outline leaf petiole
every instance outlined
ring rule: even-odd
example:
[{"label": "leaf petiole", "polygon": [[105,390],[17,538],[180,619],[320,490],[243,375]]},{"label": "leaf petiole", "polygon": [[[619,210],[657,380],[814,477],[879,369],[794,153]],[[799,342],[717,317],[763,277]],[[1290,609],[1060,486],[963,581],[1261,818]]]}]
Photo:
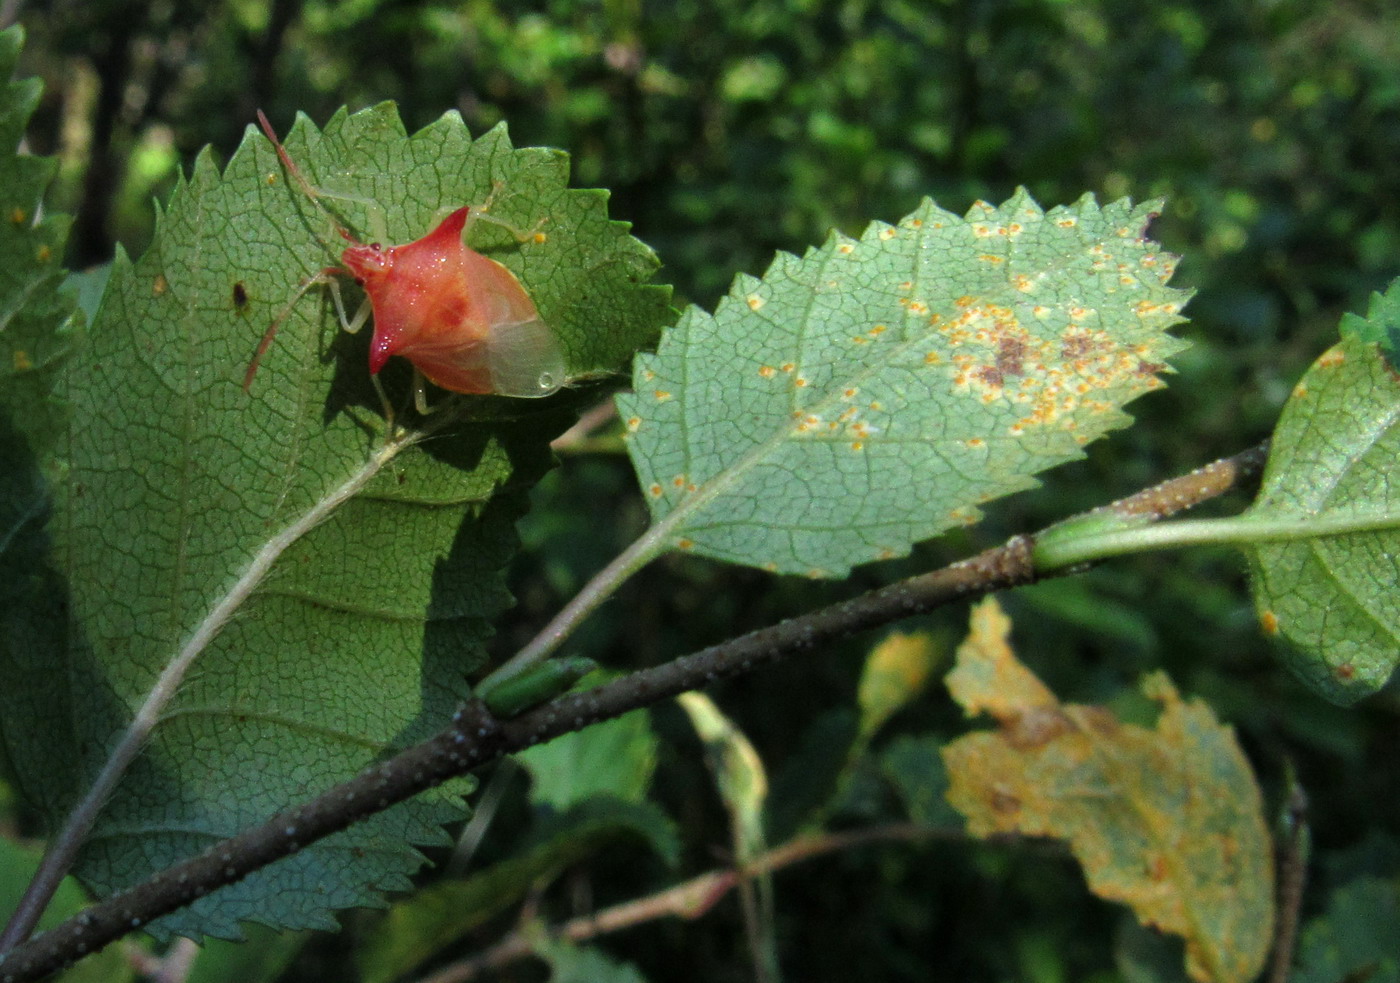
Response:
[{"label": "leaf petiole", "polygon": [[592,578],[566,606],[522,649],[476,685],[477,693],[488,692],[541,663],[555,651],[582,621],[605,602],[630,577],[670,548],[668,538],[674,524],[664,520],[652,526]]},{"label": "leaf petiole", "polygon": [[1038,538],[1033,551],[1033,562],[1038,572],[1044,573],[1115,556],[1151,550],[1210,544],[1242,545],[1269,542],[1287,542],[1400,528],[1400,512],[1368,512],[1363,514],[1333,513],[1311,518],[1272,518],[1244,516],[1222,519],[1189,520],[1143,525],[1126,518],[1121,524],[1099,523],[1089,526],[1072,525],[1050,530]]}]

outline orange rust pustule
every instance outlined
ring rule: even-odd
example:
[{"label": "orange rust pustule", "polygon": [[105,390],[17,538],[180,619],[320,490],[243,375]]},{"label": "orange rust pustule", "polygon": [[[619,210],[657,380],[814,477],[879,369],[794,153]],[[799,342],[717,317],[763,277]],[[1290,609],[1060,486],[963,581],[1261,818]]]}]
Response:
[{"label": "orange rust pustule", "polygon": [[514,275],[503,265],[467,247],[462,237],[469,211],[465,206],[451,213],[439,226],[417,241],[395,246],[354,244],[342,252],[344,267],[363,285],[373,310],[374,328],[369,357],[370,372],[376,375],[391,355],[403,355],[433,383],[450,391],[467,394],[494,393],[488,342],[493,326],[538,321],[537,309]]}]

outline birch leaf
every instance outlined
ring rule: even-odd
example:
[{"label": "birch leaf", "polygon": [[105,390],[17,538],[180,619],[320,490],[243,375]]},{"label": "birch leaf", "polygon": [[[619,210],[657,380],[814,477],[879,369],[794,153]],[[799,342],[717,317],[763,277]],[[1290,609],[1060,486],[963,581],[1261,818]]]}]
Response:
[{"label": "birch leaf", "polygon": [[1181,342],[1166,334],[1189,294],[1166,286],[1177,261],[1144,235],[1158,204],[1100,206],[1087,196],[1074,205],[1045,212],[1023,191],[998,208],[980,202],[962,219],[927,202],[895,226],[875,222],[858,240],[836,235],[801,258],[781,253],[761,280],[742,276],[712,316],[692,307],[663,339],[657,354],[637,359],[633,394],[618,399],[635,467],[665,545],[778,572],[840,577],[854,564],[904,555],[914,543],[978,518],[982,503],[1035,485],[1032,474],[1081,456],[1083,445],[1130,420],[1119,407],[1153,387]]},{"label": "birch leaf", "polygon": [[[558,402],[465,398],[418,422],[430,438],[394,452],[367,375],[366,337],[343,335],[325,291],[313,290],[288,309],[299,283],[338,258],[333,226],[286,177],[269,142],[252,131],[222,173],[205,152],[174,195],[147,254],[134,262],[119,254],[90,333],[65,364],[57,389],[72,415],[58,451],[67,478],[53,488],[51,620],[0,657],[0,717],[27,721],[4,733],[24,792],[56,823],[84,789],[163,671],[191,653],[193,666],[159,713],[153,736],[109,799],[79,860],[77,874],[100,896],[138,880],[348,777],[379,757],[444,726],[482,660],[492,621],[510,603],[501,572],[517,547],[513,528],[527,489],[550,464],[547,443],[567,422]],[[606,217],[604,193],[567,189],[567,160],[555,151],[513,149],[501,127],[473,140],[453,113],[409,137],[391,105],[338,116],[319,132],[303,119],[286,141],[291,154],[346,222],[363,229],[384,221],[389,242],[421,237],[438,209],[493,200],[493,214],[524,228],[543,219],[549,236],[522,244],[478,222],[472,244],[512,267],[560,338],[572,373],[616,369],[666,318],[665,291],[639,284],[656,266],[649,250]],[[409,888],[421,844],[442,841],[441,823],[462,815],[461,784],[426,794],[294,855],[155,924],[154,932],[237,937],[243,919],[285,928],[332,927],[336,908],[381,903],[381,891]],[[248,394],[242,384],[246,365],[267,325],[283,310],[287,317]]]},{"label": "birch leaf", "polygon": [[1286,540],[1245,545],[1252,572],[1251,585],[1262,628],[1286,641],[1285,655],[1294,671],[1326,697],[1338,703],[1351,703],[1381,688],[1400,661],[1400,597],[1394,587],[1400,580],[1400,483],[1395,482],[1395,462],[1400,456],[1400,376],[1386,358],[1393,309],[1400,304],[1400,286],[1392,286],[1385,298],[1377,298],[1367,320],[1349,316],[1343,322],[1341,343],[1322,355],[1296,385],[1276,428],[1260,493],[1243,518],[1262,524],[1298,524],[1301,535]]}]

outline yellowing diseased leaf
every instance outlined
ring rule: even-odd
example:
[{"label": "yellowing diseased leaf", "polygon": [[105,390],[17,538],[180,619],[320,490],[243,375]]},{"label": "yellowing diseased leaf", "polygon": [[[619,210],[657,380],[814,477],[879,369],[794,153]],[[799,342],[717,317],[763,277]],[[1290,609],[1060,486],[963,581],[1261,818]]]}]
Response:
[{"label": "yellowing diseased leaf", "polygon": [[1273,918],[1273,876],[1271,846],[1254,777],[1232,734],[1202,702],[1184,701],[1163,674],[1153,674],[1144,681],[1143,692],[1162,707],[1155,730],[1120,722],[1103,708],[1058,703],[1040,681],[1017,661],[1006,642],[1010,624],[991,600],[976,609],[972,636],[958,651],[958,665],[949,678],[950,690],[970,712],[988,711],[1001,725],[997,730],[965,736],[945,747],[943,755],[950,779],[948,799],[966,818],[969,831],[979,838],[1005,832],[1067,840],[1095,894],[1130,906],[1142,923],[1180,936],[1185,940],[1187,971],[1193,979],[1213,983],[1245,983],[1259,973],[1269,948]]},{"label": "yellowing diseased leaf", "polygon": [[703,743],[721,795],[734,823],[736,846],[742,860],[750,858],[762,849],[763,837],[761,818],[763,806],[768,794],[768,782],[765,768],[756,750],[745,734],[704,694],[689,691],[677,697],[677,701],[690,718],[693,727]]},{"label": "yellowing diseased leaf", "polygon": [[940,648],[928,633],[894,633],[881,642],[868,656],[858,689],[858,701],[861,713],[860,734],[867,738],[875,733],[899,710],[921,694],[941,656]]},{"label": "yellowing diseased leaf", "polygon": [[947,684],[951,694],[970,716],[985,712],[1005,724],[1031,710],[1059,707],[1054,695],[1039,679],[1017,660],[1009,644],[1010,620],[995,601],[990,599],[973,609],[969,636],[958,649],[956,666],[948,675]]}]

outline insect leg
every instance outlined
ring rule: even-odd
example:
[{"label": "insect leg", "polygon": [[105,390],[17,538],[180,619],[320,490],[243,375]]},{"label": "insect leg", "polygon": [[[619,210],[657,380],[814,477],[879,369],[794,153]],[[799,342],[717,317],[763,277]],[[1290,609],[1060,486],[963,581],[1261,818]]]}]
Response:
[{"label": "insect leg", "polygon": [[370,302],[367,298],[363,301],[353,317],[349,317],[343,302],[339,281],[332,278],[329,282],[332,299],[342,329],[351,334],[357,333],[368,320],[372,310]]},{"label": "insect leg", "polygon": [[477,221],[483,221],[504,229],[512,235],[519,244],[533,240],[543,242],[541,230],[548,220],[542,217],[530,228],[524,230],[505,220],[490,214],[491,208],[496,202],[504,186],[500,181],[494,183],[493,189],[484,202],[469,209],[464,234],[469,231],[472,224]]},{"label": "insect leg", "polygon": [[437,407],[429,407],[427,402],[426,379],[422,373],[414,366],[414,402],[415,408],[419,414],[425,416],[432,412]]},{"label": "insect leg", "polygon": [[[312,287],[325,283],[329,283],[338,288],[338,284],[333,277],[331,270],[326,270],[303,280],[291,297],[278,313],[263,335],[245,373],[243,384],[244,392],[248,393],[263,356],[270,346],[280,327],[295,305]],[[337,288],[335,296],[339,296]]]},{"label": "insect leg", "polygon": [[333,214],[323,204],[322,199],[327,198],[348,201],[364,206],[371,215],[371,223],[376,227],[372,230],[376,236],[381,236],[383,221],[382,209],[373,201],[345,193],[335,192],[316,187],[306,178],[289,155],[263,112],[259,108],[257,115],[262,132],[274,146],[283,166],[302,191],[331,222],[340,236],[351,243],[360,242],[353,233]]},{"label": "insect leg", "polygon": [[387,432],[391,438],[396,435],[395,414],[393,407],[377,375],[371,375],[370,379],[380,399],[386,423]]},{"label": "insect leg", "polygon": [[[355,334],[366,324],[372,311],[372,307],[368,298],[363,301],[353,317],[347,316],[339,281],[329,277],[328,282],[333,304],[342,329],[348,333]],[[377,375],[371,375],[370,379],[380,399],[388,429],[391,435],[394,431],[395,411]],[[327,275],[332,271],[328,270],[322,275]]]}]

